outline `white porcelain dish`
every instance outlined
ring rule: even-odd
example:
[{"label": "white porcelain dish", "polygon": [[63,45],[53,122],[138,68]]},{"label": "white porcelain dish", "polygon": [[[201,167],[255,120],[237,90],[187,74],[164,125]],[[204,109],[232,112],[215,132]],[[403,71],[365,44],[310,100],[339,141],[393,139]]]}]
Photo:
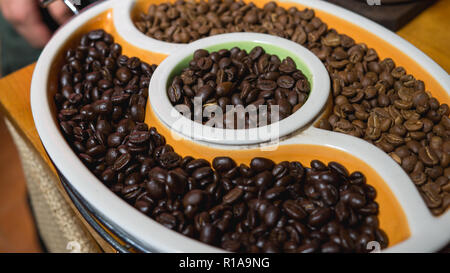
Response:
[{"label": "white porcelain dish", "polygon": [[[150,106],[154,109],[159,118],[167,126],[188,138],[204,142],[232,145],[243,145],[261,143],[281,138],[311,123],[323,109],[330,94],[330,82],[327,70],[320,60],[311,52],[298,44],[291,41],[270,35],[254,33],[229,33],[198,40],[180,49],[174,54],[169,55],[158,67],[153,76],[159,80],[151,81],[149,89],[153,95]],[[289,52],[290,56],[299,60],[308,69],[306,73],[310,74],[312,90],[305,104],[297,111],[288,117],[276,123],[257,128],[234,130],[208,127],[185,117],[173,107],[167,95],[167,88],[172,70],[183,60],[189,57],[198,49],[205,49],[223,44],[235,44],[239,42],[251,42],[254,46],[275,45],[285,51]],[[253,138],[239,138],[239,134],[243,135],[256,136]]]},{"label": "white porcelain dish", "polygon": [[[31,104],[35,124],[43,144],[54,164],[83,198],[103,217],[122,229],[127,235],[139,241],[150,250],[157,252],[215,252],[223,250],[203,244],[168,229],[142,214],[107,189],[83,164],[72,151],[60,132],[51,109],[53,101],[48,99],[49,74],[55,72],[51,70],[51,64],[65,43],[78,28],[92,18],[113,7],[113,17],[117,31],[126,40],[137,47],[147,50],[169,54],[173,54],[183,49],[186,45],[172,44],[154,40],[139,32],[134,26],[129,15],[134,4],[133,0],[110,0],[93,7],[75,18],[55,34],[42,53],[34,72],[31,89]],[[302,143],[331,146],[363,159],[379,173],[391,189],[405,212],[412,235],[406,240],[384,251],[388,252],[430,252],[438,250],[450,241],[450,210],[438,217],[434,217],[426,207],[418,192],[407,176],[397,164],[383,152],[361,140],[345,135],[309,128],[284,140],[282,144]],[[296,0],[294,1],[318,10],[322,10],[360,26],[367,31],[384,39],[408,55],[413,56],[450,94],[450,81],[447,73],[428,57],[402,38],[374,23],[349,11],[321,1]],[[333,138],[333,144],[325,144],[331,137]],[[234,148],[228,144],[229,150]]]}]

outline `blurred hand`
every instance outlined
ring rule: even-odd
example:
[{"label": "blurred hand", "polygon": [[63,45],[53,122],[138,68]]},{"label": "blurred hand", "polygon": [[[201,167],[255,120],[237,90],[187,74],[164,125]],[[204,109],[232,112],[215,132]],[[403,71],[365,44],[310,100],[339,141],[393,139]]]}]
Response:
[{"label": "blurred hand", "polygon": [[[39,48],[44,47],[46,43],[50,40],[52,33],[43,21],[39,8],[38,0],[0,0],[0,9],[5,19],[13,25],[17,32],[21,35],[34,47]],[[52,17],[58,24],[62,24],[70,18],[72,14],[62,1],[56,1],[49,5],[48,10]]]}]

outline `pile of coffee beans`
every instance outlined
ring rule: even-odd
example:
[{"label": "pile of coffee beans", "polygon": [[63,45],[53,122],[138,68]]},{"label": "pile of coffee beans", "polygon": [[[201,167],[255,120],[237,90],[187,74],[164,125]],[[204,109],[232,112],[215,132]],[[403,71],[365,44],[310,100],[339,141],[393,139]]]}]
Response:
[{"label": "pile of coffee beans", "polygon": [[292,40],[308,48],[320,58],[328,70],[332,83],[334,110],[329,119],[321,121],[320,128],[348,134],[364,139],[380,148],[391,156],[409,175],[423,197],[427,205],[434,215],[440,215],[450,207],[450,129],[449,108],[447,104],[442,104],[425,89],[424,82],[407,73],[403,67],[397,66],[391,58],[381,60],[375,50],[362,43],[355,43],[354,39],[329,27],[309,8],[301,11],[294,7],[287,9],[280,7],[274,2],[269,2],[261,9],[252,4],[234,0],[218,0],[194,2],[181,0],[174,3],[165,3],[151,6],[146,14],[142,14],[136,25],[141,31],[154,38],[170,42],[185,43],[204,37],[222,33],[246,31],[253,32],[268,33]]},{"label": "pile of coffee beans", "polygon": [[[305,75],[296,66],[295,62],[289,57],[281,60],[275,55],[267,54],[262,47],[256,46],[248,53],[242,49],[235,47],[230,50],[223,49],[216,52],[209,52],[203,49],[196,50],[188,67],[182,70],[180,74],[175,76],[167,92],[169,98],[173,105],[184,105],[190,109],[191,119],[201,121],[205,124],[222,128],[229,128],[240,129],[259,126],[263,124],[267,125],[287,117],[300,108],[307,100],[310,90],[310,84]],[[194,97],[201,98],[202,109],[211,106],[220,108],[222,114],[219,121],[217,116],[206,118],[202,110],[198,119],[194,118]],[[245,107],[252,105],[258,110],[252,115],[246,115],[242,123],[242,128],[239,128],[236,111],[227,109],[228,105]],[[278,105],[277,114],[271,111],[273,105]],[[266,105],[265,111],[259,112],[259,106]]]},{"label": "pile of coffee beans", "polygon": [[121,46],[113,42],[113,37],[102,30],[94,30],[82,36],[78,46],[66,51],[65,58],[60,74],[58,91],[54,97],[58,112],[57,117],[63,134],[81,160],[107,187],[141,212],[151,217],[166,227],[201,241],[230,251],[243,252],[367,252],[367,242],[378,241],[383,248],[388,245],[388,237],[379,227],[378,215],[378,205],[375,201],[376,190],[366,183],[366,177],[360,172],[349,173],[345,167],[333,161],[327,165],[317,160],[311,162],[311,167],[305,167],[299,162],[282,162],[277,164],[266,158],[254,158],[248,166],[244,164],[238,165],[230,157],[218,157],[211,161],[180,156],[153,127],[149,128],[142,120],[149,82],[156,66],[121,54]]},{"label": "pile of coffee beans", "polygon": [[188,1],[178,0],[172,3],[151,4],[146,14],[142,12],[135,22],[136,27],[142,32],[151,37],[160,40],[177,43],[187,43],[202,38],[214,35],[233,32],[250,32],[265,33],[286,38],[302,44],[309,40],[319,41],[320,36],[328,29],[319,18],[314,17],[314,11],[310,9],[300,11],[293,7],[287,10],[279,6],[274,2],[267,3],[263,8],[258,8],[252,3],[247,4],[242,1],[230,0]]}]

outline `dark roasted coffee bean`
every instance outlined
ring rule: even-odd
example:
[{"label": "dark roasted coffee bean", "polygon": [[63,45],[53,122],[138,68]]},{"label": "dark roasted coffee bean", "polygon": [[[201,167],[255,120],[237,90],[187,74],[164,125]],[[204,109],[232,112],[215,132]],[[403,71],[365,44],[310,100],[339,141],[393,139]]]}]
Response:
[{"label": "dark roasted coffee bean", "polygon": [[178,194],[183,194],[185,191],[187,187],[187,177],[184,176],[174,171],[170,171],[167,176],[167,184],[173,193]]},{"label": "dark roasted coffee bean", "polygon": [[352,173],[349,177],[350,183],[357,185],[361,185],[366,183],[366,179],[364,175],[360,172],[357,171],[357,172]]},{"label": "dark roasted coffee bean", "polygon": [[330,162],[328,165],[329,168],[333,171],[334,171],[338,174],[345,178],[347,178],[349,175],[349,173],[347,169],[342,165],[336,162]]},{"label": "dark roasted coffee bean", "polygon": [[130,134],[128,139],[131,143],[136,144],[140,144],[144,143],[150,139],[150,133],[146,131],[135,131]]},{"label": "dark roasted coffee bean", "polygon": [[236,164],[233,159],[232,159],[228,157],[216,157],[213,161],[212,166],[213,164],[214,169],[219,172],[224,172],[228,171],[236,166]]},{"label": "dark roasted coffee bean", "polygon": [[279,186],[281,187],[274,187],[266,191],[264,197],[269,200],[279,199],[286,190],[286,189],[287,188]]},{"label": "dark roasted coffee bean", "polygon": [[270,171],[263,171],[256,175],[254,179],[255,185],[262,188],[267,188],[273,185],[273,177]]},{"label": "dark roasted coffee bean", "polygon": [[149,196],[155,200],[155,201],[158,200],[162,199],[165,195],[164,185],[163,183],[153,179],[149,179],[151,180],[145,183]]},{"label": "dark roasted coffee bean", "polygon": [[89,39],[94,41],[102,39],[105,35],[106,34],[104,30],[100,29],[96,30],[94,30],[89,32],[87,35],[87,36]]},{"label": "dark roasted coffee bean", "polygon": [[116,72],[116,76],[121,82],[125,83],[129,81],[131,79],[132,75],[130,70],[126,67],[120,67]]},{"label": "dark roasted coffee bean", "polygon": [[238,200],[243,194],[245,192],[240,188],[236,187],[227,193],[223,198],[223,202],[229,204],[231,204]]},{"label": "dark roasted coffee bean", "polygon": [[193,206],[199,206],[202,202],[204,199],[204,192],[201,190],[196,189],[190,191],[184,196],[183,201],[183,205],[186,207],[190,205]]},{"label": "dark roasted coffee bean", "polygon": [[157,217],[156,218],[157,221],[167,228],[172,229],[173,229],[176,227],[177,221],[176,217],[168,213],[163,213]]},{"label": "dark roasted coffee bean", "polygon": [[124,183],[126,186],[131,185],[135,185],[140,183],[141,179],[141,178],[139,173],[133,173],[127,177],[124,182]]},{"label": "dark roasted coffee bean", "polygon": [[321,246],[321,252],[324,253],[338,253],[340,252],[340,248],[338,244],[331,242],[327,243],[326,243]]},{"label": "dark roasted coffee bean", "polygon": [[93,107],[94,107],[94,111],[99,114],[109,114],[112,110],[113,106],[111,102],[106,100],[100,100],[102,101],[98,101],[94,102]]},{"label": "dark roasted coffee bean", "polygon": [[216,227],[211,224],[205,224],[200,231],[200,235],[199,237],[200,241],[201,241],[208,244],[215,244],[218,238],[219,232],[219,231]]},{"label": "dark roasted coffee bean", "polygon": [[129,201],[134,201],[139,194],[140,193],[140,189],[138,185],[131,185],[123,187],[123,188],[121,192],[124,198]]},{"label": "dark roasted coffee bean", "polygon": [[315,241],[311,241],[313,242],[306,243],[302,245],[298,248],[297,248],[296,252],[301,253],[313,253],[317,251],[319,247],[317,242]]},{"label": "dark roasted coffee bean", "polygon": [[113,165],[113,169],[116,171],[120,171],[121,170],[127,166],[131,159],[131,155],[128,153],[124,153],[115,161]]},{"label": "dark roasted coffee bean", "polygon": [[322,208],[314,210],[309,216],[308,223],[308,224],[315,227],[319,227],[323,225],[328,221],[331,216],[332,212],[329,208]]},{"label": "dark roasted coffee bean", "polygon": [[349,199],[348,200],[348,204],[353,208],[358,209],[364,207],[366,203],[365,197],[362,195],[355,193],[350,193]]},{"label": "dark roasted coffee bean", "polygon": [[312,162],[311,160],[311,168],[316,171],[326,171],[328,169],[326,165],[322,162],[317,160],[313,160]]},{"label": "dark roasted coffee bean", "polygon": [[231,240],[226,240],[222,242],[221,247],[227,251],[233,252],[237,252],[240,248],[241,247],[241,243],[239,241]]},{"label": "dark roasted coffee bean", "polygon": [[109,134],[107,141],[109,147],[117,147],[122,144],[122,138],[120,134],[118,133],[114,133],[110,135]]},{"label": "dark roasted coffee bean", "polygon": [[255,158],[251,160],[250,167],[256,172],[261,172],[267,170],[271,171],[275,164],[274,163],[272,160],[265,158]]},{"label": "dark roasted coffee bean", "polygon": [[192,177],[198,181],[199,181],[212,175],[213,174],[213,170],[209,167],[204,167],[197,169],[193,172]]},{"label": "dark roasted coffee bean", "polygon": [[283,208],[288,215],[289,216],[297,220],[301,220],[305,218],[307,215],[307,214],[300,205],[298,205],[295,201],[291,200],[288,200],[283,203]]},{"label": "dark roasted coffee bean", "polygon": [[204,159],[194,159],[196,160],[191,160],[187,165],[186,163],[186,168],[185,166],[186,171],[191,173],[192,172],[197,169],[203,167],[210,166],[210,163]]},{"label": "dark roasted coffee bean", "polygon": [[270,227],[275,225],[279,218],[280,212],[278,208],[272,205],[265,210],[264,215],[264,221],[266,225]]},{"label": "dark roasted coffee bean", "polygon": [[181,156],[174,152],[169,151],[164,153],[163,153],[158,160],[161,166],[166,169],[173,169],[179,166],[179,165],[181,161]]},{"label": "dark roasted coffee bean", "polygon": [[202,103],[205,103],[213,94],[214,93],[214,89],[210,86],[209,85],[205,85],[201,87],[200,87],[197,93],[197,96],[201,99]]}]

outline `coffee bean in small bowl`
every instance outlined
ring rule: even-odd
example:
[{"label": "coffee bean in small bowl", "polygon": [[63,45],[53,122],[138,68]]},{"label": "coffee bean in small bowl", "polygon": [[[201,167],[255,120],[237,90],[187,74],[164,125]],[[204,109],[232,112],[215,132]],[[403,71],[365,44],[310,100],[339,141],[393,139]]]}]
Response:
[{"label": "coffee bean in small bowl", "polygon": [[[261,46],[256,46],[249,52],[238,47],[211,52],[204,49],[199,49],[195,51],[189,65],[173,78],[169,88],[167,94],[173,106],[184,106],[190,109],[191,119],[206,125],[220,128],[237,129],[247,129],[267,125],[285,118],[300,109],[308,99],[310,88],[309,80],[302,71],[298,69],[294,60],[288,56],[282,60],[276,55],[267,54]],[[247,109],[248,115],[239,115],[238,107]],[[208,109],[214,110],[214,115],[202,115]],[[196,107],[204,111],[195,111]]]},{"label": "coffee bean in small bowl", "polygon": [[[155,73],[157,79],[149,84],[152,95],[150,99],[151,107],[161,121],[177,132],[194,139],[223,144],[251,144],[265,142],[282,137],[306,126],[322,111],[328,98],[330,90],[329,78],[325,68],[317,57],[305,48],[291,41],[270,35],[251,33],[230,33],[203,39],[193,42],[177,53],[171,55],[161,63]],[[246,135],[240,138],[239,131]]]}]

